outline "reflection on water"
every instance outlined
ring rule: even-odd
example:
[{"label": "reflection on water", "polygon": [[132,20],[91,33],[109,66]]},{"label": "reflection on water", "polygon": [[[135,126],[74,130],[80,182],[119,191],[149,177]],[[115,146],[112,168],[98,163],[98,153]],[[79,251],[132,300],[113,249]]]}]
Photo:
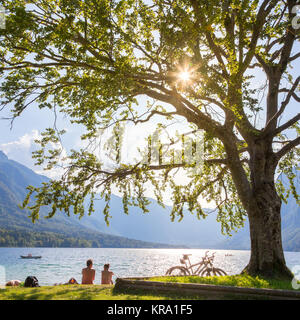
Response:
[{"label": "reflection on water", "polygon": [[[204,254],[207,249],[126,249],[94,248],[0,248],[0,265],[5,267],[6,275],[6,280],[17,279],[23,281],[29,275],[33,275],[38,278],[40,285],[53,285],[54,283],[65,282],[74,277],[79,283],[81,280],[81,270],[85,267],[86,260],[90,258],[94,260],[94,267],[96,270],[96,277],[95,284],[100,283],[101,271],[105,263],[110,263],[112,271],[115,273],[114,280],[118,277],[144,276],[163,275],[169,267],[180,264],[179,260],[182,254],[193,254],[190,258],[192,263],[197,263]],[[235,274],[241,272],[248,262],[250,255],[250,251],[228,250],[211,250],[210,253],[216,252],[214,265],[223,269],[229,274]],[[295,265],[300,265],[300,252],[286,252],[285,255],[288,266],[291,268]],[[21,259],[19,255],[26,255],[29,253],[36,255],[41,255],[43,259]]]}]

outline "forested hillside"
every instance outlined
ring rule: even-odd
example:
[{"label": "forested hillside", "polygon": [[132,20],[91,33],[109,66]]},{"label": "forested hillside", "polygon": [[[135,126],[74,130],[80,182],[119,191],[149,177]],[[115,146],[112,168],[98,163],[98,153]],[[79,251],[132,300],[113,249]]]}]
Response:
[{"label": "forested hillside", "polygon": [[28,212],[22,210],[17,206],[24,200],[27,185],[33,185],[37,186],[48,179],[44,176],[38,175],[31,170],[15,161],[8,159],[4,153],[0,151],[0,246],[5,247],[11,246],[28,247],[40,246],[45,247],[107,247],[150,248],[173,247],[167,244],[135,240],[126,237],[116,236],[90,229],[78,223],[77,219],[72,219],[61,213],[50,219],[46,219],[42,216],[34,225],[28,217]]}]

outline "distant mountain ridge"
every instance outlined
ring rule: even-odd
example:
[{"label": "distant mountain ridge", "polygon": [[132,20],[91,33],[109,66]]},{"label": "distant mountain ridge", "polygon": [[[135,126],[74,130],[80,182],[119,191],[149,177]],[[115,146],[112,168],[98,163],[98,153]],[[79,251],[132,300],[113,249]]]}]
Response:
[{"label": "distant mountain ridge", "polygon": [[[113,195],[111,205],[112,218],[109,227],[105,226],[101,213],[104,206],[103,202],[95,205],[96,212],[89,217],[85,217],[79,222],[86,226],[111,233],[129,237],[135,236],[137,238],[147,241],[155,240],[175,244],[185,244],[191,247],[218,249],[250,250],[250,236],[248,219],[246,219],[244,227],[236,232],[230,237],[221,234],[221,225],[216,220],[217,213],[209,209],[203,210],[208,214],[206,218],[199,220],[185,209],[184,216],[181,222],[176,221],[172,222],[170,220],[171,207],[167,206],[164,210],[156,201],[152,199],[149,208],[150,213],[142,214],[140,209],[136,208],[130,208],[128,217],[122,213],[122,200],[118,197]],[[300,251],[300,209],[292,195],[290,197],[287,204],[282,203],[282,234],[284,251]],[[297,184],[297,190],[300,195],[300,184]],[[298,172],[298,177],[300,181],[300,175]],[[135,225],[139,226],[137,229]]]},{"label": "distant mountain ridge", "polygon": [[206,209],[208,216],[204,219],[199,220],[196,216],[185,210],[183,219],[179,222],[177,218],[173,223],[170,217],[172,208],[169,206],[161,207],[155,200],[151,199],[148,207],[149,213],[143,214],[141,209],[136,207],[130,207],[128,215],[123,213],[122,200],[119,196],[112,195],[112,199],[110,204],[111,216],[109,227],[104,223],[102,212],[104,207],[104,203],[100,201],[95,204],[95,212],[90,216],[85,216],[78,222],[91,228],[112,234],[133,237],[146,241],[150,241],[154,239],[157,241],[177,245],[184,244],[190,247],[207,248],[213,248],[218,243],[225,240],[225,236],[221,234],[221,226],[216,220],[216,212],[208,213],[212,210]]},{"label": "distant mountain ridge", "polygon": [[[108,228],[105,223],[102,212],[104,207],[104,202],[100,200],[95,202],[95,212],[90,216],[85,216],[80,220],[74,214],[69,217],[62,213],[58,213],[51,219],[40,219],[34,226],[26,216],[25,212],[17,208],[16,204],[22,202],[26,193],[25,187],[30,184],[36,186],[49,179],[44,176],[39,175],[17,162],[8,159],[4,153],[0,151],[0,229],[10,230],[16,228],[38,232],[55,232],[70,238],[79,238],[86,239],[95,246],[100,245],[102,241],[102,246],[113,246],[127,238],[127,246],[161,247],[161,243],[167,244],[174,247],[181,247],[185,245],[189,247],[214,249],[250,249],[249,226],[246,220],[244,228],[240,230],[231,237],[221,235],[221,225],[216,220],[216,212],[207,209],[208,218],[199,220],[187,210],[184,213],[184,217],[181,222],[170,220],[171,207],[162,208],[155,200],[150,198],[149,213],[143,214],[140,208],[130,206],[128,215],[123,213],[122,200],[119,196],[112,195],[110,206],[111,221]],[[300,208],[292,197],[286,205],[282,204],[282,229],[284,249],[288,251],[300,251]],[[299,193],[300,186],[298,183],[297,188]],[[0,247],[1,245],[1,231],[0,233]],[[107,239],[100,241],[100,237]],[[138,240],[144,242],[138,244]]]},{"label": "distant mountain ridge", "polygon": [[60,212],[50,219],[44,219],[42,216],[34,225],[28,217],[28,213],[18,208],[18,204],[22,203],[27,193],[26,187],[29,185],[39,186],[43,182],[48,181],[47,177],[37,174],[33,171],[17,162],[10,159],[0,150],[0,246],[33,246],[37,245],[42,246],[46,243],[51,246],[61,245],[74,246],[111,247],[138,247],[151,248],[174,247],[167,244],[158,243],[154,241],[149,242],[126,238],[126,237],[112,235],[91,229],[78,223],[78,219],[71,218]]}]

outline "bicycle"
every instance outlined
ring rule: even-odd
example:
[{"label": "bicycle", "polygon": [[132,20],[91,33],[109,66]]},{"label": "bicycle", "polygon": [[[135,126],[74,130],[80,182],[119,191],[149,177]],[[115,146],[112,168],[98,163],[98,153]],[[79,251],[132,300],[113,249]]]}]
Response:
[{"label": "bicycle", "polygon": [[[210,251],[206,251],[204,257],[202,257],[202,261],[199,262],[195,264],[191,264],[189,257],[192,254],[184,254],[182,259],[180,259],[181,264],[184,264],[184,266],[174,266],[168,269],[165,275],[183,276],[194,275],[203,277],[204,276],[212,276],[210,275],[219,276],[223,276],[228,274],[223,270],[224,269],[214,267],[213,262],[215,257],[215,253],[213,253],[209,258],[208,253]],[[193,268],[198,267],[195,269]]]}]

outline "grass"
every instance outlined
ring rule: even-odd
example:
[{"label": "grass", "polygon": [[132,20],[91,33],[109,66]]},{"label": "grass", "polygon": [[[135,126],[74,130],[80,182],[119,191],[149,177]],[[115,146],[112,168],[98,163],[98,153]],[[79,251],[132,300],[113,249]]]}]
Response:
[{"label": "grass", "polygon": [[[188,296],[183,294],[167,292],[163,293],[158,293],[154,291],[149,291],[129,289],[120,291],[116,290],[114,286],[110,285],[60,285],[58,286],[44,286],[36,288],[26,288],[22,286],[18,287],[8,287],[4,289],[0,289],[0,300],[187,300],[202,300],[208,298],[203,296],[193,295]],[[255,288],[265,288],[278,289],[293,290],[291,282],[286,280],[269,279],[258,277],[254,277],[244,274],[242,275],[236,275],[217,277],[204,277],[190,276],[178,277],[174,276],[166,277],[154,277],[147,280],[154,281],[186,283],[195,283]]]},{"label": "grass", "polygon": [[294,290],[292,287],[291,281],[287,280],[270,279],[258,277],[259,276],[255,277],[245,274],[241,275],[219,276],[204,277],[192,276],[181,276],[157,277],[149,279],[151,281],[173,282],[180,283],[192,283],[207,284],[228,286],[232,286],[252,288],[264,288],[275,289]]},{"label": "grass", "polygon": [[0,289],[0,300],[170,300],[201,299],[201,297],[190,296],[190,297],[178,294],[168,293],[162,293],[158,294],[154,292],[148,292],[140,290],[133,290],[133,289],[120,292],[115,290],[114,286],[108,285],[61,285],[57,286],[44,286],[36,288],[14,287],[9,287],[4,289]]}]

